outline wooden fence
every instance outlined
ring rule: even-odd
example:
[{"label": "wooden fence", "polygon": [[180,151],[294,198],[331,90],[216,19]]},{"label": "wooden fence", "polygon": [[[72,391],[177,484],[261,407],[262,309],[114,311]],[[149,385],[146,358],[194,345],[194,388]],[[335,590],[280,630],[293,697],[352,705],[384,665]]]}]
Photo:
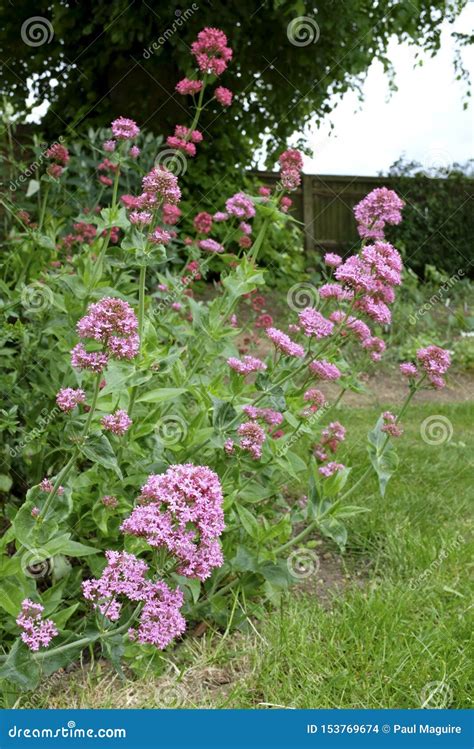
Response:
[{"label": "wooden fence", "polygon": [[[347,251],[356,244],[359,238],[353,213],[353,207],[374,188],[384,186],[391,187],[394,182],[390,177],[315,175],[304,174],[300,188],[292,194],[294,205],[291,212],[304,226],[305,248],[308,252],[326,250],[334,250]],[[278,173],[266,171],[260,171],[254,173],[264,184],[273,185],[278,181]],[[466,182],[465,188],[469,193],[474,194],[474,182]]]}]

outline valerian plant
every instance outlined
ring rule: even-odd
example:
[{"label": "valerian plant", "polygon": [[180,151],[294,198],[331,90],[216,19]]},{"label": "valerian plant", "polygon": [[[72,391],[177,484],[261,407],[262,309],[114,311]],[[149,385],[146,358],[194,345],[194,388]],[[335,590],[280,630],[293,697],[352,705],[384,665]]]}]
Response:
[{"label": "valerian plant", "polygon": [[[335,418],[335,408],[347,390],[359,390],[359,376],[371,361],[379,361],[386,345],[376,332],[391,321],[390,307],[403,277],[399,252],[384,239],[384,226],[400,222],[404,202],[388,189],[375,189],[354,209],[362,242],[359,252],[345,259],[333,253],[326,254],[327,280],[304,304],[298,290],[294,321],[282,332],[261,309],[265,275],[257,263],[270,231],[286,220],[292,193],[301,182],[302,159],[299,151],[287,150],[280,155],[280,179],[274,192],[263,186],[255,196],[241,191],[225,198],[213,214],[195,210],[193,236],[179,235],[181,189],[175,166],[194,157],[203,137],[198,128],[200,114],[211,98],[229,108],[232,91],[215,83],[233,57],[224,33],[205,28],[192,47],[197,73],[177,83],[177,92],[196,101],[191,125],[178,125],[167,141],[167,164],[160,157],[143,175],[140,195],[126,193],[127,171],[140,164],[139,127],[126,116],[116,119],[98,157],[98,178],[110,196],[108,207],[83,206],[71,229],[60,217],[63,178],[72,158],[66,145],[58,142],[47,148],[34,185],[38,214],[32,217],[5,196],[2,203],[11,215],[2,289],[4,299],[3,452],[2,491],[6,497],[3,522],[0,606],[3,650],[0,674],[11,688],[33,689],[41,679],[79,656],[83,648],[100,647],[119,670],[122,656],[133,659],[141,648],[150,656],[183,635],[188,622],[206,620],[223,627],[240,626],[248,616],[259,616],[265,603],[275,604],[286,587],[298,577],[297,549],[315,530],[344,547],[347,535],[344,519],[366,510],[347,501],[354,490],[374,468],[383,494],[398,461],[393,443],[402,433],[402,418],[415,393],[424,386],[442,388],[450,354],[434,345],[418,351],[417,360],[400,366],[409,386],[399,413],[384,412],[368,437],[368,466],[351,485],[351,469],[337,458],[346,430]],[[264,356],[241,339],[240,301],[250,301],[271,353]],[[215,280],[212,298],[200,300],[194,291],[210,273]],[[290,502],[284,488],[290,483],[303,498]],[[337,397],[327,395],[327,382],[340,385]]]}]

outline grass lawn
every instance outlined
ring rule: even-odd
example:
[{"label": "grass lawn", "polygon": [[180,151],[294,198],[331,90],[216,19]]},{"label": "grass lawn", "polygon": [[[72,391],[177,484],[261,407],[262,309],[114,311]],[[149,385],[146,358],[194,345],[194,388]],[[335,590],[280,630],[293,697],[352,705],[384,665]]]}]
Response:
[{"label": "grass lawn", "polygon": [[[202,637],[191,637],[164,655],[165,675],[157,676],[150,668],[144,677],[123,680],[102,662],[53,677],[35,697],[33,706],[28,696],[18,702],[17,707],[224,707],[243,708],[272,706],[325,708],[352,707],[373,708],[472,707],[473,682],[472,611],[472,578],[473,434],[474,403],[441,404],[434,402],[413,406],[405,421],[405,434],[399,442],[400,467],[382,500],[372,479],[350,497],[350,502],[371,509],[349,521],[349,543],[343,562],[346,574],[321,597],[314,579],[292,589],[279,610],[270,612],[260,621],[249,622],[248,632],[223,635],[208,632]],[[348,440],[338,458],[350,466],[366,460],[365,435],[380,413],[378,408],[340,408],[337,418],[348,428]],[[452,439],[442,444],[427,444],[420,435],[421,422],[433,414],[443,417]],[[325,552],[317,576],[324,574]]]}]

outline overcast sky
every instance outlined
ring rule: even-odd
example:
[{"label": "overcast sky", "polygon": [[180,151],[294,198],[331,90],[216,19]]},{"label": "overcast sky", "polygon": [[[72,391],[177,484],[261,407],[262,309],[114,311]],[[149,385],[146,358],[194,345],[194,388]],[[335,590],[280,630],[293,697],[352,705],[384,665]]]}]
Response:
[{"label": "overcast sky", "polygon": [[[454,46],[450,36],[450,30],[469,32],[474,27],[474,2],[470,1],[453,26],[446,24],[439,53],[435,58],[423,56],[423,66],[414,68],[415,49],[406,44],[391,43],[388,56],[394,64],[398,89],[389,99],[388,82],[380,63],[374,62],[369,70],[364,87],[365,99],[361,106],[356,93],[348,91],[330,117],[335,126],[331,136],[327,126],[321,129],[310,128],[307,139],[314,152],[314,158],[305,158],[306,173],[374,175],[385,171],[404,153],[408,159],[418,161],[427,169],[437,165],[443,166],[456,161],[465,161],[474,156],[474,94],[468,110],[463,110],[462,100],[465,83],[455,80],[453,61]],[[474,85],[474,48],[463,48],[463,64],[470,69]]]}]

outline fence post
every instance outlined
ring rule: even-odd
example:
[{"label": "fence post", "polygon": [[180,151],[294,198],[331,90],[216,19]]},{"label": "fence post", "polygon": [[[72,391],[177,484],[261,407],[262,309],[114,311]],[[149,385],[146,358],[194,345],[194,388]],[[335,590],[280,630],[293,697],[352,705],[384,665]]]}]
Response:
[{"label": "fence post", "polygon": [[313,179],[311,175],[303,174],[302,188],[303,198],[303,216],[305,240],[305,249],[310,252],[314,250],[315,246],[313,220],[314,222]]}]

